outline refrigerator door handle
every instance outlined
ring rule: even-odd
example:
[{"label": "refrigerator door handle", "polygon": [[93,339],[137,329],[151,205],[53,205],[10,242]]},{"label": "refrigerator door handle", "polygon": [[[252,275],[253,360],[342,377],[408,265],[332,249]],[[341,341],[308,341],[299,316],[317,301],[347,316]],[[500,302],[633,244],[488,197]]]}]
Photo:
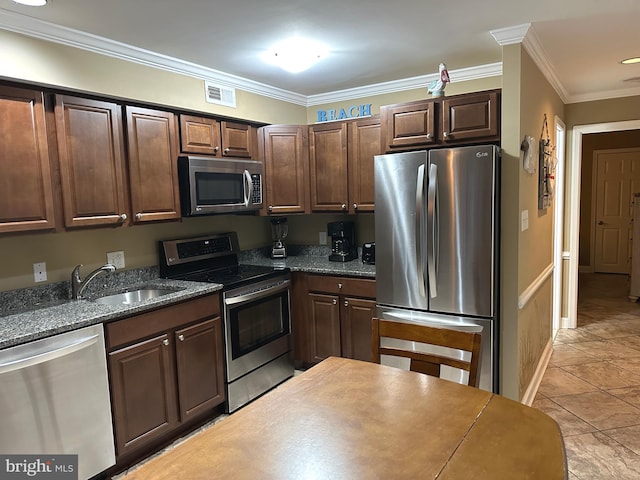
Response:
[{"label": "refrigerator door handle", "polygon": [[429,171],[428,196],[427,201],[427,232],[431,234],[427,247],[427,258],[429,289],[431,298],[437,297],[437,265],[436,265],[438,253],[438,216],[437,211],[438,207],[437,202],[437,164],[431,164]]},{"label": "refrigerator door handle", "polygon": [[418,167],[416,193],[416,223],[415,228],[416,262],[419,290],[421,296],[426,297],[425,277],[423,263],[423,237],[424,201],[424,187],[425,165],[423,163]]}]

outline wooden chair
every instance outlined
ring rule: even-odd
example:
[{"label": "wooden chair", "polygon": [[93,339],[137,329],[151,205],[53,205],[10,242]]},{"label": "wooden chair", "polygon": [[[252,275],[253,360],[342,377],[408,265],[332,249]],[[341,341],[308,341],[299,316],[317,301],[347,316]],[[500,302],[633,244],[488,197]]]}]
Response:
[{"label": "wooden chair", "polygon": [[[480,356],[481,346],[481,334],[476,332],[466,332],[382,319],[374,318],[372,325],[372,359],[374,363],[380,363],[380,355],[388,355],[398,357],[404,357],[410,359],[410,370],[433,376],[440,376],[441,365],[447,365],[451,367],[469,371],[468,385],[478,387],[479,383]],[[433,354],[395,347],[383,347],[380,342],[381,338],[389,338],[409,341],[466,351],[471,353],[471,361],[466,361],[437,354]]]}]

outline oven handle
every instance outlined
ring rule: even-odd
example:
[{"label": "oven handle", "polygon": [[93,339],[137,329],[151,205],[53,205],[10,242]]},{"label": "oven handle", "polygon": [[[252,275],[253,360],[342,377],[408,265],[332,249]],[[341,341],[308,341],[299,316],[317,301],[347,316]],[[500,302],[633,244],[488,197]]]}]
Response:
[{"label": "oven handle", "polygon": [[274,295],[274,294],[288,289],[290,285],[290,280],[286,280],[276,286],[267,288],[252,292],[242,295],[235,296],[224,300],[225,305],[235,305],[240,303],[244,303],[262,298],[268,297]]}]

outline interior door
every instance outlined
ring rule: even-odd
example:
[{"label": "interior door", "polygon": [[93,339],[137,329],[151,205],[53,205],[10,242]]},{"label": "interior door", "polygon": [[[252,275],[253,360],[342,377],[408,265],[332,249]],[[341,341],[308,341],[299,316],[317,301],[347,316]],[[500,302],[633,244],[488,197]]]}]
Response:
[{"label": "interior door", "polygon": [[594,272],[628,274],[630,270],[630,256],[632,221],[632,201],[634,193],[640,193],[640,149],[621,149],[617,150],[602,150],[594,152],[594,166],[596,174],[594,242]]}]

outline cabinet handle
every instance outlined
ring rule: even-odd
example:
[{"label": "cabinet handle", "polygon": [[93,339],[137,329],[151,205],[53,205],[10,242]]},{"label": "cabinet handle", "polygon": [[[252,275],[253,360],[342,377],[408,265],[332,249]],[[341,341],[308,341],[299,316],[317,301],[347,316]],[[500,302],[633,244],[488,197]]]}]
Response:
[{"label": "cabinet handle", "polygon": [[120,215],[120,221],[122,222],[126,221],[128,217],[126,217],[128,216],[124,213]]},{"label": "cabinet handle", "polygon": [[269,204],[268,209],[270,212],[273,211],[273,207],[274,206],[270,205]]},{"label": "cabinet handle", "polygon": [[346,210],[347,209],[347,205],[343,203],[341,206],[342,210]]},{"label": "cabinet handle", "polygon": [[[431,140],[433,139],[433,135],[430,133],[429,132],[426,136],[427,140]],[[446,137],[446,132],[445,135]]]},{"label": "cabinet handle", "polygon": [[168,339],[164,339],[162,343],[163,343],[164,346],[168,346],[169,345],[169,341]]},{"label": "cabinet handle", "polygon": [[179,334],[181,335],[178,335],[178,340],[182,342],[182,340],[183,342],[185,338],[183,334]]},{"label": "cabinet handle", "polygon": [[337,303],[337,299],[333,299],[332,302],[335,306]]},{"label": "cabinet handle", "polygon": [[342,283],[338,283],[338,288],[341,289],[342,289],[343,285]]},{"label": "cabinet handle", "polygon": [[453,135],[448,132],[444,132],[443,135],[444,139],[448,139],[453,138]]},{"label": "cabinet handle", "polygon": [[225,148],[224,150],[224,154],[229,154],[230,150],[229,148]]},{"label": "cabinet handle", "polygon": [[217,147],[216,145],[213,150],[215,152],[213,153],[218,153],[219,149],[218,145]]},{"label": "cabinet handle", "polygon": [[141,220],[142,218],[142,212],[141,214],[140,212],[136,214],[136,218],[137,220]]},{"label": "cabinet handle", "polygon": [[355,211],[358,207],[357,203],[354,203],[353,206],[353,207]]},{"label": "cabinet handle", "polygon": [[348,307],[349,306],[349,302],[347,301],[345,301],[344,304],[345,307]]}]

